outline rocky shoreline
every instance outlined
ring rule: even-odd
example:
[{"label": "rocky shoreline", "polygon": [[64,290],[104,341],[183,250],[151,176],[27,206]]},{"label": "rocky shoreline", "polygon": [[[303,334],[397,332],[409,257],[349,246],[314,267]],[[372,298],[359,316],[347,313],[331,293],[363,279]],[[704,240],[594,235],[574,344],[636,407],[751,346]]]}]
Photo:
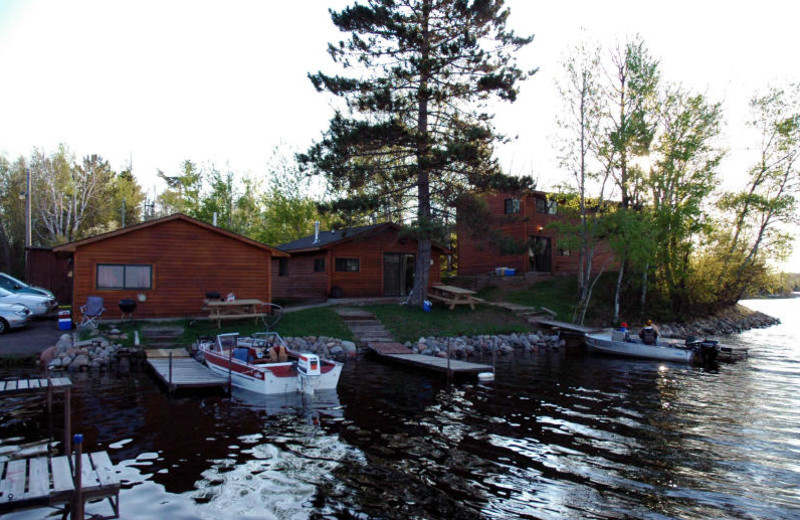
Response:
[{"label": "rocky shoreline", "polygon": [[751,329],[764,328],[779,324],[781,320],[737,304],[709,316],[683,322],[677,322],[658,324],[662,336],[683,339],[689,336],[701,337],[706,336],[719,336],[738,333]]},{"label": "rocky shoreline", "polygon": [[[421,337],[415,342],[406,342],[405,346],[415,353],[443,358],[464,359],[487,355],[509,355],[516,352],[539,352],[559,349],[565,347],[565,340],[556,334],[541,330],[525,333],[448,337]],[[97,337],[82,341],[73,341],[72,334],[63,334],[55,345],[42,352],[40,359],[42,365],[51,370],[105,370],[116,364],[144,356],[141,347],[126,347],[113,340],[124,339],[119,336]],[[717,337],[756,328],[764,328],[781,323],[778,319],[740,305],[736,305],[713,315],[689,321],[658,324],[662,336],[682,339],[689,336],[706,337]],[[350,341],[320,336],[283,338],[291,350],[315,353],[323,357],[344,361],[356,357],[358,350],[356,344]]]}]

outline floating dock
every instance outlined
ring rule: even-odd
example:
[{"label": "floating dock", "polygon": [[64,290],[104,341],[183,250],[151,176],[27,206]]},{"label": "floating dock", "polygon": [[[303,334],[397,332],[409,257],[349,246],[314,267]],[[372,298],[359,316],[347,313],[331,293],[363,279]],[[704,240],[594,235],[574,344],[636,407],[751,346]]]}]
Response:
[{"label": "floating dock", "polygon": [[227,387],[229,383],[228,378],[218,376],[207,367],[188,355],[185,349],[160,349],[147,352],[147,362],[160,381],[171,391],[189,388],[218,388]]},{"label": "floating dock", "polygon": [[493,372],[494,368],[489,365],[468,362],[413,353],[410,349],[399,343],[368,343],[368,348],[379,355],[383,359],[419,368],[438,372],[451,373],[455,375],[462,374],[477,374],[485,372]]}]

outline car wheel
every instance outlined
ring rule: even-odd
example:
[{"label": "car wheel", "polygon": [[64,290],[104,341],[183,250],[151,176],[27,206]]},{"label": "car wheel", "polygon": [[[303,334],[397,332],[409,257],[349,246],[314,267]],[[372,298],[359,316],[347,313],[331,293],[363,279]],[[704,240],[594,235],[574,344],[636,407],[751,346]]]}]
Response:
[{"label": "car wheel", "polygon": [[3,318],[0,318],[0,334],[3,334],[8,328],[8,326],[6,322]]}]

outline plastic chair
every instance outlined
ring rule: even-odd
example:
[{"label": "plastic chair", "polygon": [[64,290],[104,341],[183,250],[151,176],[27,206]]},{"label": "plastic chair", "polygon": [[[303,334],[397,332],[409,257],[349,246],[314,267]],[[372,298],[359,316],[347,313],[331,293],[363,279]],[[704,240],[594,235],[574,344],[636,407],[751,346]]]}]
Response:
[{"label": "plastic chair", "polygon": [[91,327],[96,330],[99,320],[103,313],[106,309],[103,306],[103,298],[96,296],[88,296],[86,304],[80,307],[80,310],[82,314],[82,320],[79,326],[80,328]]}]

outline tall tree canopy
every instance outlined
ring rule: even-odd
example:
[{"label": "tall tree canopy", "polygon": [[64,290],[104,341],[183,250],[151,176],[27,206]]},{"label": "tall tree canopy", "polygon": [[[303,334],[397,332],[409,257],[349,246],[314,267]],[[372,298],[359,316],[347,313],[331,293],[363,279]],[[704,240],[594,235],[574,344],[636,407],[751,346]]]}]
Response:
[{"label": "tall tree canopy", "polygon": [[[429,277],[432,239],[444,214],[469,187],[486,188],[503,175],[491,152],[498,139],[485,103],[492,95],[511,102],[517,98],[517,83],[534,72],[518,69],[513,53],[531,41],[533,37],[519,37],[505,27],[509,14],[502,0],[370,0],[331,14],[333,22],[341,31],[351,33],[349,40],[329,45],[329,53],[342,67],[355,71],[355,77],[318,73],[309,76],[315,87],[345,99],[347,111],[337,111],[323,139],[297,158],[304,169],[325,175],[335,190],[342,194],[338,208],[356,208],[360,211],[385,207],[387,197],[407,203],[406,211],[414,216],[412,231],[419,243],[413,297],[414,303],[422,306]],[[532,179],[525,179],[519,187],[532,184]]]}]

